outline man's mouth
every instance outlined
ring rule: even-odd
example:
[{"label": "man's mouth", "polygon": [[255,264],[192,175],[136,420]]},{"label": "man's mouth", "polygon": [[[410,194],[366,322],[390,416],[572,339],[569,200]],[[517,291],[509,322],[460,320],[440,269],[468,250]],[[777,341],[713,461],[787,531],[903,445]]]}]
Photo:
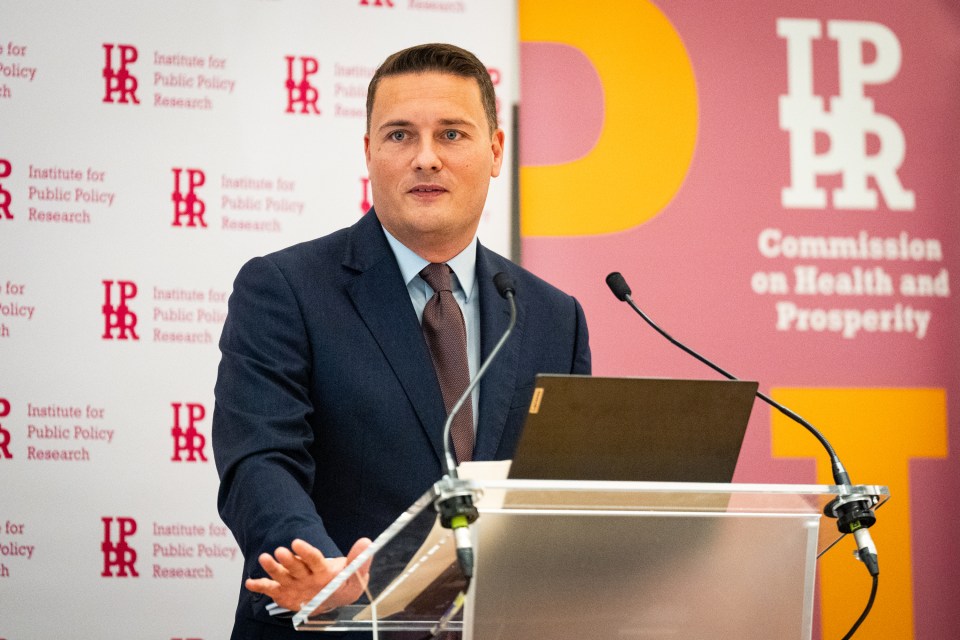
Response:
[{"label": "man's mouth", "polygon": [[446,192],[446,189],[440,186],[434,185],[419,185],[412,188],[409,192],[416,195],[426,195],[437,194]]}]

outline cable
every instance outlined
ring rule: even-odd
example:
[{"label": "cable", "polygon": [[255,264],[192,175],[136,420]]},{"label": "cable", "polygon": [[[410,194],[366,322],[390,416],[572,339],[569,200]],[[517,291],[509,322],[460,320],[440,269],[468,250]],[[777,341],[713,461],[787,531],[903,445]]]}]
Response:
[{"label": "cable", "polygon": [[[844,534],[853,534],[857,547],[856,557],[863,562],[873,579],[873,588],[870,599],[864,612],[844,639],[850,638],[868,615],[872,607],[878,584],[879,567],[876,547],[868,530],[877,521],[872,508],[878,503],[875,496],[851,495],[852,483],[848,474],[832,446],[823,434],[797,414],[757,390],[756,396],[805,428],[819,441],[830,457],[834,482],[842,492],[824,508],[824,515],[837,519],[838,530]],[[738,380],[734,376],[672,337],[641,310],[632,298],[630,287],[619,272],[611,272],[606,278],[606,283],[612,292],[619,300],[624,301],[649,325],[672,344],[730,380]]]},{"label": "cable", "polygon": [[[756,397],[805,428],[819,441],[830,457],[835,481],[837,485],[850,484],[849,478],[833,447],[821,432],[810,423],[794,412],[761,392],[757,390]],[[674,338],[651,319],[634,301],[630,295],[626,294],[623,298],[634,311],[651,327],[671,343],[718,373],[731,380],[738,380],[738,378]]]},{"label": "cable", "polygon": [[866,607],[849,631],[843,636],[842,640],[849,640],[864,621],[870,612],[874,603],[878,588],[878,575],[873,575],[872,588]]},{"label": "cable", "polygon": [[370,603],[372,628],[371,628],[373,640],[379,640],[378,615],[376,605],[376,601],[369,590],[369,583],[364,586],[364,592]]}]

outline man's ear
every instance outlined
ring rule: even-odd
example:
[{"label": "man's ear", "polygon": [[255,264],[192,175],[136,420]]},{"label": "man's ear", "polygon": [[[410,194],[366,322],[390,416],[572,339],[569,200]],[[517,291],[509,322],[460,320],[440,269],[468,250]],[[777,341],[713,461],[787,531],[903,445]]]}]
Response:
[{"label": "man's ear", "polygon": [[493,163],[491,173],[491,177],[497,177],[501,170],[503,161],[505,134],[503,130],[498,128],[493,134],[492,138],[491,147],[493,155]]}]

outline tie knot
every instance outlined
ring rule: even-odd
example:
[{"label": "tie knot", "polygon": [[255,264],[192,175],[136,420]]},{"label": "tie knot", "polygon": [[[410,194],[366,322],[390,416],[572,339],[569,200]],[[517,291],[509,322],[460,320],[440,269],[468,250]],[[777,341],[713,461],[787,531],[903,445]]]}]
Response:
[{"label": "tie knot", "polygon": [[452,271],[450,267],[445,263],[431,263],[424,268],[419,274],[437,294],[442,291],[452,291],[451,275]]}]

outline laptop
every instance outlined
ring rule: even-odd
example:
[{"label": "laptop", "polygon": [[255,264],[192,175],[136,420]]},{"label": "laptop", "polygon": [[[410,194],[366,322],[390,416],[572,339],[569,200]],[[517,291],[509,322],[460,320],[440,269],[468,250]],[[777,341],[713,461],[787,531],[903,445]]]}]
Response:
[{"label": "laptop", "polygon": [[509,473],[510,478],[523,479],[692,482],[729,483],[732,479],[759,383],[750,381],[670,379],[541,374],[537,376],[532,401]]}]

